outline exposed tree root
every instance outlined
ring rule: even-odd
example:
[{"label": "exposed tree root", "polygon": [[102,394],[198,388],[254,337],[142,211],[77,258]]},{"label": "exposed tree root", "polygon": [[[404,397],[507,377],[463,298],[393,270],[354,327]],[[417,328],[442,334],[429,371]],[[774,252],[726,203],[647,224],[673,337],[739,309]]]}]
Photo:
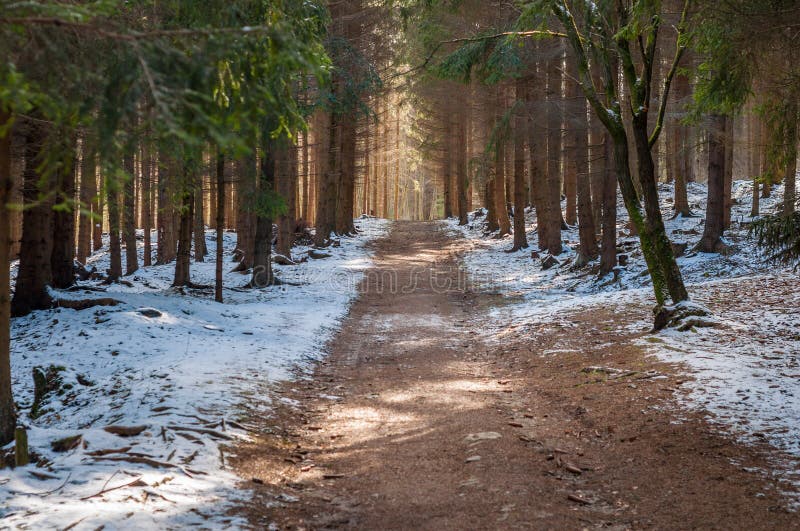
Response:
[{"label": "exposed tree root", "polygon": [[121,301],[111,298],[100,298],[98,299],[83,299],[79,300],[57,299],[53,302],[55,307],[74,309],[78,311],[87,309],[98,306],[115,306],[122,303]]}]

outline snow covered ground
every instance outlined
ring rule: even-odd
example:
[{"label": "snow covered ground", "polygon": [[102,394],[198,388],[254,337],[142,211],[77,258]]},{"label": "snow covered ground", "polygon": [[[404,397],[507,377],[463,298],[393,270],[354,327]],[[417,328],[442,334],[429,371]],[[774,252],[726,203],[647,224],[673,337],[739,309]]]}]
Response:
[{"label": "snow covered ground", "polygon": [[[732,226],[725,238],[737,248],[730,256],[690,252],[703,232],[703,217],[671,219],[672,185],[660,185],[668,234],[674,242],[688,242],[689,253],[677,259],[693,299],[711,308],[722,326],[681,332],[670,330],[651,335],[640,341],[647,351],[664,361],[680,363],[693,378],[685,383],[681,400],[686,407],[707,411],[709,419],[747,442],[767,442],[794,458],[794,462],[776,463],[774,474],[796,483],[800,451],[800,279],[794,271],[768,264],[747,231],[752,184],[742,180],[733,184]],[[484,218],[470,215],[470,222],[465,228],[450,220],[452,230],[459,231],[470,240],[471,248],[463,260],[476,289],[504,295],[504,303],[496,309],[496,328],[486,327],[487,335],[496,337],[502,328],[543,320],[564,318],[571,311],[595,307],[616,308],[641,317],[619,323],[619,327],[641,332],[653,325],[648,309],[654,304],[649,278],[636,237],[622,236],[617,240],[629,256],[628,264],[613,275],[598,279],[588,268],[573,270],[571,265],[578,242],[577,228],[562,233],[568,250],[557,258],[563,265],[542,271],[538,259],[531,258],[531,250],[536,251],[535,213],[527,213],[529,249],[505,254],[512,244],[511,236],[499,239],[484,235]],[[689,200],[696,215],[705,215],[706,189],[703,184],[689,184]],[[774,187],[770,198],[761,198],[761,213],[773,212],[782,200],[782,187]],[[627,214],[620,202],[618,234],[626,235]]]},{"label": "snow covered ground", "polygon": [[[277,277],[292,284],[261,290],[241,290],[249,276],[225,272],[225,304],[213,302],[213,291],[170,289],[174,265],[147,267],[128,278],[134,287],[111,285],[104,294],[89,290],[57,294],[61,297],[80,298],[113,297],[123,304],[80,311],[65,309],[38,312],[12,322],[12,371],[14,392],[29,430],[30,446],[43,466],[0,470],[0,527],[91,529],[174,528],[189,526],[236,527],[244,523],[225,516],[225,505],[236,498],[236,477],[226,469],[226,445],[248,436],[247,417],[270,415],[270,405],[263,390],[276,381],[291,378],[323,354],[322,348],[346,313],[365,270],[371,263],[367,243],[385,233],[390,222],[361,218],[355,222],[361,234],[325,251],[333,256],[292,266],[276,266]],[[51,397],[36,420],[28,416],[33,400],[32,370],[53,366],[62,381],[62,395]],[[209,256],[204,264],[192,263],[192,281],[213,286],[215,245],[212,232],[206,234]],[[80,435],[76,448],[59,453],[50,448],[54,440]],[[143,427],[140,434],[125,437],[104,431],[105,426]],[[226,272],[233,268],[230,258],[236,235],[226,234]],[[98,252],[89,263],[104,271],[108,263],[107,253]],[[295,256],[303,256],[308,248],[296,247]],[[142,308],[154,308],[158,313],[143,312]],[[95,281],[85,285],[99,289]]]}]

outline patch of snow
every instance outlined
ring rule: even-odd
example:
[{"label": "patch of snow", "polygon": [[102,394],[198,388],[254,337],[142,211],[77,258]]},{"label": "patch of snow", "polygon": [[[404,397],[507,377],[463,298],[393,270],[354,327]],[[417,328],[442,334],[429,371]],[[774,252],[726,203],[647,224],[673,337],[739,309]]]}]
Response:
[{"label": "patch of snow", "polygon": [[[250,431],[245,421],[253,416],[269,417],[271,409],[266,390],[277,381],[288,379],[324,355],[323,348],[344,316],[371,261],[367,243],[386,233],[390,222],[374,219],[358,219],[359,237],[341,239],[341,246],[325,250],[333,256],[292,266],[274,266],[284,285],[261,290],[241,289],[250,277],[231,271],[235,234],[225,233],[225,304],[215,303],[212,290],[177,290],[171,287],[174,264],[144,268],[127,278],[133,285],[113,284],[102,295],[94,291],[56,292],[62,298],[113,297],[121,305],[85,310],[58,309],[38,312],[12,321],[12,386],[29,432],[30,447],[46,466],[0,470],[0,523],[5,527],[63,528],[75,524],[74,529],[114,528],[241,527],[246,523],[226,516],[225,506],[236,500],[236,476],[226,467],[227,444],[248,438]],[[35,420],[27,416],[33,401],[32,370],[49,366],[64,367],[63,380],[71,388],[44,404],[45,413]],[[192,281],[213,286],[215,241],[211,230],[206,235],[209,254],[205,263],[191,263]],[[60,454],[50,449],[53,440],[81,434],[82,445]],[[108,425],[146,426],[144,433],[131,437],[121,437],[102,430]],[[102,271],[108,267],[108,253],[100,251],[88,263]],[[156,461],[162,465],[128,462],[120,458]],[[127,448],[127,452],[91,455],[95,452]],[[151,307],[159,312],[148,317],[140,310]],[[308,247],[293,248],[297,256],[307,253]],[[34,476],[34,472],[46,472],[51,478]],[[95,289],[102,288],[94,282],[82,284]]]}]

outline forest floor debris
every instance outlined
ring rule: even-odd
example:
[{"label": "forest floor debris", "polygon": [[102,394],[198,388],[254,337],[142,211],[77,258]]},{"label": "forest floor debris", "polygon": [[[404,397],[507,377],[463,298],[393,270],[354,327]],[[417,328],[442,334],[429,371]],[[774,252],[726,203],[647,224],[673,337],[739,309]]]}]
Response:
[{"label": "forest floor debris", "polygon": [[[33,369],[50,367],[57,380],[40,399],[38,419],[23,415],[39,474],[30,474],[31,467],[0,470],[0,527],[16,527],[94,529],[98,527],[160,528],[189,526],[236,527],[244,522],[225,515],[225,507],[237,498],[236,477],[227,467],[225,445],[253,436],[246,421],[252,414],[267,420],[274,409],[266,389],[275,382],[294,376],[322,356],[322,348],[346,313],[370,259],[367,243],[385,233],[388,221],[362,218],[355,223],[362,232],[357,238],[343,238],[339,247],[327,249],[327,260],[276,266],[277,275],[286,284],[265,290],[240,290],[250,277],[231,271],[235,234],[225,233],[225,304],[220,305],[207,293],[182,294],[170,288],[174,264],[142,268],[124,282],[102,286],[108,296],[120,301],[119,305],[78,311],[61,307],[12,321],[12,368],[14,392],[24,413],[34,403]],[[215,244],[212,231],[207,233],[208,256],[205,263],[192,263],[192,278],[199,285],[213,285]],[[95,293],[101,280],[81,282],[80,288],[56,293],[58,300],[77,300]],[[108,255],[102,252],[94,255],[88,265],[102,271],[108,267]],[[308,246],[293,249],[297,257],[308,252]]]}]

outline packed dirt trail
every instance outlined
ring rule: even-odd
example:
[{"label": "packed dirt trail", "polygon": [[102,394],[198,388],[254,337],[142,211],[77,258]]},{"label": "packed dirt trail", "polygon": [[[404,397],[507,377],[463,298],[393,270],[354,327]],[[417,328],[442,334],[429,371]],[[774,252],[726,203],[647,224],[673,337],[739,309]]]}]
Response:
[{"label": "packed dirt trail", "polygon": [[[458,266],[465,242],[440,223],[400,222],[375,247],[375,264],[362,285],[361,294],[330,348],[330,354],[309,379],[290,382],[275,391],[276,417],[260,419],[264,435],[236,450],[235,467],[254,496],[239,509],[256,528],[305,529],[516,529],[647,528],[786,529],[800,526],[796,513],[789,512],[777,482],[749,469],[769,470],[763,449],[741,446],[709,426],[699,416],[672,408],[683,378],[678,368],[649,360],[632,341],[643,334],[612,325],[630,318],[598,308],[494,335],[484,333],[500,297],[471,289]],[[587,373],[584,368],[598,365],[631,368],[625,379]]]}]

